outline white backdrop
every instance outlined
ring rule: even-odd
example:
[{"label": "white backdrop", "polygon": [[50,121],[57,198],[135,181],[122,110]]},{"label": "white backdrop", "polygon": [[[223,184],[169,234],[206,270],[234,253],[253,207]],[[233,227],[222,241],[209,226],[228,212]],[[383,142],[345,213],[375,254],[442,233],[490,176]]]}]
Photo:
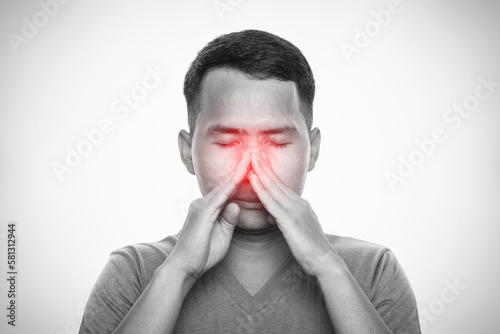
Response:
[{"label": "white backdrop", "polygon": [[[128,244],[158,240],[181,229],[188,203],[197,196],[197,183],[180,162],[177,146],[177,131],[188,126],[182,89],[184,74],[199,49],[217,35],[251,28],[269,31],[291,41],[303,51],[316,77],[315,126],[322,128],[322,146],[317,168],[310,173],[304,195],[312,204],[326,232],[368,240],[392,248],[411,281],[420,308],[424,333],[495,333],[500,324],[499,247],[500,199],[500,40],[500,1],[432,1],[428,0],[324,1],[203,0],[197,1],[99,1],[1,1],[0,193],[0,259],[3,275],[7,275],[7,224],[17,223],[17,271],[16,328],[7,325],[8,286],[5,278],[0,285],[1,333],[76,333],[81,319],[82,308],[111,251]],[[157,73],[147,88],[141,83],[151,73]],[[84,133],[94,134],[91,144]]]}]

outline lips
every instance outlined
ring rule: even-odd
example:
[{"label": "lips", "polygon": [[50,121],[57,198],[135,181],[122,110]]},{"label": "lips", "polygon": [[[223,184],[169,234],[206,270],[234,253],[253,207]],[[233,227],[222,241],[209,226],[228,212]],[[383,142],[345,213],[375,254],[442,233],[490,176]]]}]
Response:
[{"label": "lips", "polygon": [[261,202],[257,199],[257,201],[248,201],[234,198],[231,202],[236,203],[240,208],[250,210],[260,210],[264,209],[264,207]]},{"label": "lips", "polygon": [[251,210],[260,210],[264,208],[257,195],[254,191],[251,186],[248,182],[243,182],[239,187],[234,195],[230,201],[238,204],[241,208]]},{"label": "lips", "polygon": [[243,181],[239,186],[233,196],[233,199],[236,200],[253,203],[251,202],[260,202],[259,198],[255,192],[252,188],[249,182],[247,182]]},{"label": "lips", "polygon": [[249,209],[263,209],[263,206],[255,192],[251,191],[243,191],[235,194],[235,196],[230,200],[233,202],[237,204],[242,208]]},{"label": "lips", "polygon": [[260,201],[257,195],[255,193],[253,194],[238,194],[232,198],[235,200],[243,201],[248,202],[260,202]]}]

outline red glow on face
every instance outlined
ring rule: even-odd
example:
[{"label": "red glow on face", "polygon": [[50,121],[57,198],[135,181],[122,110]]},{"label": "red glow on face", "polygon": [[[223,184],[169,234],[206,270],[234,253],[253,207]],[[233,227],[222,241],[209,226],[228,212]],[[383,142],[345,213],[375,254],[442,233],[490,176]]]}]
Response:
[{"label": "red glow on face", "polygon": [[294,140],[298,133],[296,127],[285,127],[262,129],[251,133],[242,128],[228,127],[219,125],[211,127],[208,131],[208,135],[213,138],[214,143],[220,148],[233,153],[228,158],[239,160],[245,151],[249,149],[256,149],[267,154],[272,154],[273,151],[286,148]]},{"label": "red glow on face", "polygon": [[[223,165],[227,175],[237,166],[246,151],[254,151],[265,153],[268,158],[268,162],[270,169],[274,165],[273,161],[279,166],[283,166],[290,155],[287,148],[292,146],[299,135],[298,130],[293,126],[286,126],[269,128],[262,126],[256,129],[251,127],[246,128],[236,127],[231,127],[224,125],[217,125],[209,128],[207,132],[212,151],[211,157],[217,159],[219,168]],[[251,174],[255,173],[250,162],[245,179],[240,184],[235,196],[243,200],[251,202],[260,202],[248,179]]]},{"label": "red glow on face", "polygon": [[[300,101],[297,89],[293,83],[279,81],[272,79],[255,80],[238,71],[223,69],[214,69],[206,74],[199,103],[204,107],[196,119],[196,130],[192,135],[191,147],[193,170],[203,195],[207,194],[230,177],[246,151],[257,148],[268,156],[268,166],[280,180],[284,184],[298,194],[301,194],[307,171],[309,162],[309,132],[300,109]],[[252,229],[268,226],[266,210],[256,210],[249,206],[248,210],[242,210],[239,217],[241,226]],[[254,190],[246,178],[240,182],[230,201],[240,197],[249,200],[256,199]]]}]

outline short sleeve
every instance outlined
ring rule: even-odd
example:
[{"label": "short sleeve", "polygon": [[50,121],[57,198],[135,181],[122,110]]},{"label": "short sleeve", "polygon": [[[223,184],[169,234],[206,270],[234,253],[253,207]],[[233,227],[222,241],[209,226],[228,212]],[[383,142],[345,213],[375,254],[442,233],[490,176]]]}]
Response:
[{"label": "short sleeve", "polygon": [[112,333],[117,327],[139,297],[141,293],[139,271],[136,264],[130,259],[126,252],[120,251],[115,251],[110,256],[108,261],[96,282],[89,297],[84,313],[79,332],[79,334],[93,334],[97,333],[102,334]]},{"label": "short sleeve", "polygon": [[381,256],[375,269],[372,285],[372,303],[384,321],[394,334],[420,334],[421,332],[418,318],[417,305],[411,286],[402,268],[394,255],[390,250],[386,250]]}]

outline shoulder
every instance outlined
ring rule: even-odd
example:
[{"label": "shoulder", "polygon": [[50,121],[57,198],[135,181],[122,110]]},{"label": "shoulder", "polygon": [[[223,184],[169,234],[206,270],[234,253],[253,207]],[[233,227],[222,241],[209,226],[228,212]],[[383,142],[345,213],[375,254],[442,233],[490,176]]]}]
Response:
[{"label": "shoulder", "polygon": [[96,282],[90,295],[85,310],[80,328],[80,333],[111,333],[119,324],[148,284],[155,270],[167,257],[176,243],[178,234],[156,242],[142,243],[122,247],[111,252],[109,259]]},{"label": "shoulder", "polygon": [[377,281],[381,274],[389,275],[393,275],[400,269],[398,261],[390,249],[382,245],[377,244],[353,238],[326,234],[328,240],[332,246],[345,262],[351,273],[367,293],[373,288],[374,281]]},{"label": "shoulder", "polygon": [[349,261],[353,260],[355,261],[359,261],[363,259],[378,259],[386,253],[391,251],[385,246],[354,238],[334,235],[329,234],[325,234],[327,238],[330,243],[343,259]]},{"label": "shoulder", "polygon": [[128,245],[114,250],[111,252],[109,261],[115,266],[119,268],[123,274],[126,270],[131,270],[134,272],[135,276],[139,278],[141,285],[147,286],[156,268],[164,262],[174,247],[178,239],[179,233],[178,233],[155,242],[147,242]]},{"label": "shoulder", "polygon": [[141,259],[145,259],[157,257],[165,257],[169,255],[178,239],[179,234],[168,236],[160,241],[139,243],[125,246],[114,250],[111,254],[115,254],[120,255],[126,258],[136,260]]},{"label": "shoulder", "polygon": [[418,322],[417,305],[410,283],[392,251],[384,246],[352,238],[330,235],[326,236],[332,246],[343,259],[350,271],[387,325],[395,333],[420,333]]}]

